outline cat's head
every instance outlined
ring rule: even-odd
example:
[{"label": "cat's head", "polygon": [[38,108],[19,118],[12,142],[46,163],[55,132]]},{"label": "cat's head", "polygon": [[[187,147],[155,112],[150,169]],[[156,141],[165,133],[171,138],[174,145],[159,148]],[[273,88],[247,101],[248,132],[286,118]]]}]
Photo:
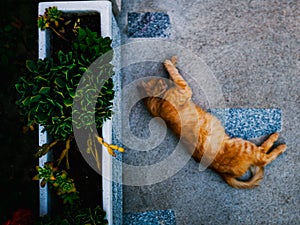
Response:
[{"label": "cat's head", "polygon": [[147,95],[147,96],[152,97],[158,97],[162,95],[167,90],[168,86],[166,82],[162,79],[152,79],[146,82],[142,81],[141,85],[143,89]]}]

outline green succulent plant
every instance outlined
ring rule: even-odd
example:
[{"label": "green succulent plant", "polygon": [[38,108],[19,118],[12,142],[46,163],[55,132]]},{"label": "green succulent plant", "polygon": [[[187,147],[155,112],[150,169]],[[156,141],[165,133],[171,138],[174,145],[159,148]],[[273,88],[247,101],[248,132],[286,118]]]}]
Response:
[{"label": "green succulent plant", "polygon": [[[93,59],[100,56],[110,49],[111,40],[108,38],[99,38],[96,33],[89,30],[80,29],[80,34],[75,41],[77,46],[74,51],[66,53],[59,51],[55,57],[55,62],[52,58],[40,59],[36,62],[29,59],[26,63],[28,72],[20,77],[16,85],[17,92],[19,93],[19,98],[16,103],[20,108],[20,114],[27,117],[29,126],[36,123],[44,126],[47,133],[56,139],[67,140],[73,134],[72,125],[72,106],[76,89],[81,78]],[[96,104],[96,110],[90,113],[95,113],[95,116],[97,128],[100,128],[105,120],[111,117],[112,100],[114,96],[113,85],[112,79],[108,79],[105,84],[100,93],[96,93],[98,87],[87,86],[77,94],[86,95],[87,92],[95,92],[99,97]],[[99,75],[94,80],[93,85],[105,77],[110,77],[113,73],[113,66],[109,63],[99,68]],[[93,50],[86,46],[86,39],[90,40],[92,34],[94,37],[94,46]],[[80,118],[83,124],[77,123],[79,129],[86,124],[85,118]],[[88,105],[89,102],[83,103],[81,105]],[[95,54],[90,57],[91,53]],[[81,37],[81,41],[77,40]]]},{"label": "green succulent plant", "polygon": [[39,219],[35,224],[38,225],[80,225],[107,225],[108,223],[109,222],[105,219],[106,214],[100,206],[97,206],[92,208],[76,206],[66,206],[64,210],[63,216],[55,216],[53,217],[49,216],[45,216]]},{"label": "green succulent plant", "polygon": [[45,9],[45,13],[44,15],[46,19],[50,22],[54,22],[58,21],[63,20],[62,16],[62,12],[55,6],[54,7],[50,7]]},{"label": "green succulent plant", "polygon": [[41,187],[45,187],[46,183],[50,184],[50,187],[54,188],[59,196],[60,196],[65,204],[68,203],[73,204],[74,202],[75,201],[79,199],[79,196],[75,186],[74,180],[68,177],[68,173],[64,170],[60,170],[56,167],[55,167],[53,162],[48,162],[46,163],[45,163],[44,167],[37,166],[36,169],[38,173],[37,175],[33,177],[33,180],[41,180]]},{"label": "green succulent plant", "polygon": [[41,180],[41,186],[44,187],[48,182],[52,182],[56,179],[55,177],[55,173],[57,170],[58,169],[53,167],[53,163],[47,163],[43,166],[45,167],[36,166],[36,169],[38,173],[33,179],[34,180]]},{"label": "green succulent plant", "polygon": [[[93,123],[97,129],[102,127],[103,123],[112,116],[112,101],[114,97],[113,82],[111,77],[114,73],[112,64],[113,54],[111,44],[112,40],[108,37],[104,38],[87,28],[82,28],[77,26],[72,35],[65,35],[72,38],[70,48],[67,52],[60,50],[52,53],[51,57],[35,60],[26,60],[27,71],[20,76],[15,85],[18,95],[17,103],[20,115],[27,120],[27,124],[31,129],[38,124],[43,126],[48,135],[52,138],[52,142],[40,146],[35,156],[40,157],[45,154],[60,142],[65,143],[65,148],[61,149],[60,155],[57,159],[47,163],[42,167],[36,167],[38,173],[32,180],[40,180],[43,187],[47,183],[56,190],[57,195],[66,203],[77,205],[79,198],[79,193],[76,189],[73,179],[69,178],[66,170],[58,169],[62,160],[66,158],[66,168],[69,169],[69,162],[68,153],[74,138],[74,129],[83,129],[89,132]],[[68,217],[38,224],[106,224],[105,213],[99,206],[93,209],[89,208],[73,210]],[[55,7],[49,7],[43,15],[39,16],[37,22],[40,29],[50,29],[56,34],[64,39],[61,32],[64,25],[63,13]],[[100,170],[100,158],[95,144],[99,143],[107,147],[110,154],[115,156],[114,151],[124,152],[123,148],[105,142],[102,138],[95,134],[88,133],[87,148],[87,153],[93,156]],[[84,84],[79,90],[78,87],[80,83]],[[81,107],[74,108],[75,104]]]},{"label": "green succulent plant", "polygon": [[39,16],[37,20],[38,29],[39,27],[41,30],[45,30],[48,26],[49,28],[49,24],[47,20],[44,16]]},{"label": "green succulent plant", "polygon": [[48,28],[54,29],[58,27],[64,25],[62,24],[61,24],[64,20],[62,16],[62,11],[58,10],[58,8],[54,6],[55,7],[50,7],[45,9],[45,11],[44,15],[40,15],[37,20],[38,29],[39,28],[42,30],[44,30]]},{"label": "green succulent plant", "polygon": [[[47,132],[54,140],[67,141],[73,139],[73,125],[78,129],[90,129],[91,125],[95,123],[97,129],[101,128],[104,122],[112,116],[112,100],[114,96],[113,83],[112,79],[110,78],[113,74],[113,65],[109,62],[112,60],[111,39],[99,37],[96,33],[86,29],[80,28],[79,33],[73,44],[73,51],[66,52],[59,51],[51,58],[40,59],[36,61],[30,60],[26,61],[27,72],[19,77],[18,81],[15,86],[19,96],[16,102],[20,109],[20,115],[27,118],[28,126],[32,126],[35,124],[41,124]],[[97,67],[93,72],[97,75],[89,76],[82,76],[89,72],[88,68],[92,62],[98,58]],[[41,147],[36,155],[41,156],[48,152],[53,145],[46,144]],[[76,104],[81,106],[81,110],[72,110],[76,92],[77,98]],[[86,84],[81,89],[76,91],[80,80]],[[68,153],[63,152],[59,160],[59,164]],[[102,82],[103,86],[100,91],[98,87]],[[97,100],[94,106],[93,98]],[[99,57],[105,54],[105,57]]]},{"label": "green succulent plant", "polygon": [[54,7],[50,7],[45,9],[45,13],[44,14],[39,16],[37,20],[37,26],[42,30],[44,30],[48,28],[52,30],[55,34],[62,38],[62,39],[67,40],[64,36],[64,27],[63,29],[64,24],[64,20],[62,11],[58,10],[58,9],[55,5]]}]

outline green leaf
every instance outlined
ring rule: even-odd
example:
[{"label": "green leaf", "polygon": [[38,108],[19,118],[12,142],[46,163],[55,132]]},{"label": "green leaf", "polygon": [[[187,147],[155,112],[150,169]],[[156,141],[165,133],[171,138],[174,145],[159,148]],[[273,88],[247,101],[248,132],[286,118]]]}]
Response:
[{"label": "green leaf", "polygon": [[58,122],[61,122],[59,121],[60,119],[57,115],[56,117],[52,117],[52,124],[54,124]]},{"label": "green leaf", "polygon": [[84,29],[80,28],[78,31],[78,40],[81,41],[86,37],[86,31]]},{"label": "green leaf", "polygon": [[49,87],[42,87],[39,91],[38,93],[41,94],[45,95],[49,93],[51,88]]},{"label": "green leaf", "polygon": [[26,97],[21,103],[22,103],[22,105],[26,106],[30,104],[30,97]]},{"label": "green leaf", "polygon": [[32,60],[26,60],[26,65],[27,69],[31,72],[36,72],[37,70],[37,68],[35,62]]},{"label": "green leaf", "polygon": [[42,95],[38,95],[30,97],[30,103],[38,102],[40,100],[41,96]]},{"label": "green leaf", "polygon": [[87,37],[86,39],[86,43],[89,45],[92,45],[93,44],[93,40],[91,38]]},{"label": "green leaf", "polygon": [[60,109],[61,113],[62,115],[63,113],[63,107],[60,103],[56,102],[56,106]]},{"label": "green leaf", "polygon": [[17,92],[21,93],[22,92],[23,84],[17,83],[16,85],[15,83],[15,87],[17,91]]},{"label": "green leaf", "polygon": [[54,92],[61,96],[63,98],[64,98],[64,94],[62,92],[55,90],[54,91]]},{"label": "green leaf", "polygon": [[70,90],[69,93],[70,97],[74,99],[75,97],[75,91],[74,90]]},{"label": "green leaf", "polygon": [[33,84],[27,81],[25,77],[20,77],[20,82],[24,82],[22,83],[29,86],[33,86]]},{"label": "green leaf", "polygon": [[56,85],[60,88],[66,87],[65,86],[65,82],[61,80],[61,79],[57,77],[56,79],[55,77],[54,84]]},{"label": "green leaf", "polygon": [[65,58],[65,57],[64,53],[60,50],[57,54],[57,56],[59,60],[59,62],[63,62]]},{"label": "green leaf", "polygon": [[[88,70],[87,69],[86,67],[80,67],[79,70],[79,72],[84,73]],[[81,76],[81,75],[80,74],[80,76]]]},{"label": "green leaf", "polygon": [[65,99],[63,102],[66,107],[71,107],[73,103],[73,99]]},{"label": "green leaf", "polygon": [[88,47],[87,45],[83,44],[79,44],[80,50],[84,52],[85,52]]},{"label": "green leaf", "polygon": [[45,78],[41,76],[37,76],[33,78],[36,80],[37,80],[37,82],[41,81],[49,83],[49,82],[50,81]]},{"label": "green leaf", "polygon": [[53,99],[49,98],[46,99],[53,105],[55,105],[55,103],[54,103]]},{"label": "green leaf", "polygon": [[42,113],[38,114],[38,119],[39,121],[37,122],[44,121],[48,121],[46,120],[50,117],[45,113]]},{"label": "green leaf", "polygon": [[79,46],[78,43],[73,43],[73,47],[76,51],[77,50]]}]

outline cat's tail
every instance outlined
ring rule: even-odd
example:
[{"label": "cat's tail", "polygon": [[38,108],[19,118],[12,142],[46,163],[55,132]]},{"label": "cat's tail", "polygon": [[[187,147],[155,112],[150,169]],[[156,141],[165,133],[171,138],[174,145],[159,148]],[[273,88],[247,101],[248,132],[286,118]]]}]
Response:
[{"label": "cat's tail", "polygon": [[254,188],[258,186],[260,182],[263,178],[264,172],[264,168],[262,167],[254,166],[250,168],[252,175],[252,177],[247,181],[242,181],[237,179],[237,178],[230,176],[223,176],[224,180],[231,186],[235,188],[245,189],[248,188]]}]

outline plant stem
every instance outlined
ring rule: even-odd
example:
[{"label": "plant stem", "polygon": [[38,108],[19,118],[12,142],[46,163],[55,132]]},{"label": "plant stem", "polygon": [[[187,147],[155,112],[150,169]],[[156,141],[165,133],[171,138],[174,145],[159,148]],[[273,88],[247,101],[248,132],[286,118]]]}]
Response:
[{"label": "plant stem", "polygon": [[65,148],[62,152],[58,160],[58,164],[59,166],[61,162],[65,157],[66,159],[66,166],[68,170],[70,168],[69,163],[68,156],[68,152],[70,148],[70,145],[71,137],[69,137],[66,142],[66,144]]},{"label": "plant stem", "polygon": [[61,38],[66,41],[69,41],[64,37],[60,34],[60,33],[55,30],[56,29],[51,26],[48,27],[57,35]]},{"label": "plant stem", "polygon": [[95,155],[93,153],[96,163],[97,163],[97,167],[99,170],[100,172],[100,164],[101,166],[98,153],[96,144],[95,139],[93,139],[93,143],[94,147]]},{"label": "plant stem", "polygon": [[97,225],[93,217],[91,210],[91,208],[89,208],[90,218],[93,224],[93,225]]},{"label": "plant stem", "polygon": [[38,151],[35,155],[36,157],[40,157],[44,155],[50,151],[50,149],[60,141],[60,139],[58,139],[54,141],[49,144],[45,144],[40,148],[42,149]]}]

